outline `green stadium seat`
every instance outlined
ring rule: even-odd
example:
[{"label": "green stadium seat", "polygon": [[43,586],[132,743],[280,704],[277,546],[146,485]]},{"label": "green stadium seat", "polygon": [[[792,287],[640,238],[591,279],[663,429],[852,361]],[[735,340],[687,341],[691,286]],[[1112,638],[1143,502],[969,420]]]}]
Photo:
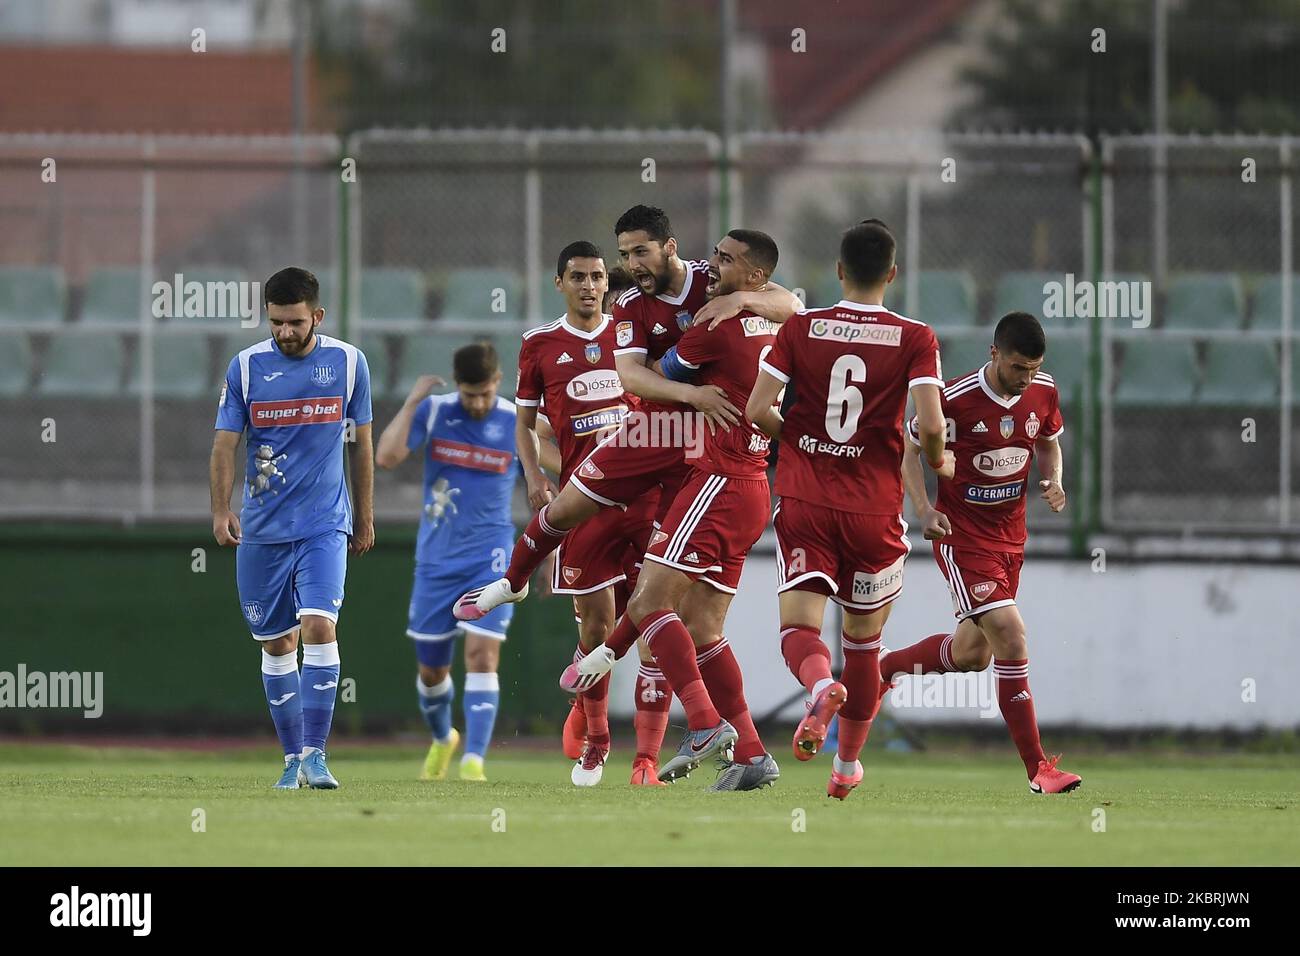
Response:
[{"label": "green stadium seat", "polygon": [[313,268],[309,266],[308,270],[316,276],[319,287],[319,304],[326,309],[326,317],[325,322],[336,330],[340,328],[342,316],[342,303],[338,297],[339,293],[333,268],[327,267]]},{"label": "green stadium seat", "polygon": [[1196,399],[1199,405],[1237,406],[1275,405],[1278,399],[1279,369],[1276,348],[1272,343],[1253,341],[1212,341],[1207,344],[1204,377]]},{"label": "green stadium seat", "polygon": [[[910,312],[903,308],[903,313],[937,328],[952,327],[970,327],[976,324],[976,290],[973,278],[963,271],[922,270],[918,277],[918,303],[913,305]],[[906,284],[901,275],[890,287],[901,285],[905,288]]]},{"label": "green stadium seat", "polygon": [[367,332],[361,349],[365,356],[370,374],[372,398],[381,399],[389,396],[389,382],[391,378],[391,362],[387,337]]},{"label": "green stadium seat", "polygon": [[13,397],[24,393],[29,382],[32,365],[32,353],[27,337],[24,333],[11,330],[0,330],[0,396]]},{"label": "green stadium seat", "polygon": [[1164,326],[1170,328],[1204,330],[1225,329],[1238,329],[1242,326],[1243,300],[1241,284],[1237,275],[1230,273],[1189,273],[1171,278],[1167,292]]},{"label": "green stadium seat", "polygon": [[540,283],[539,292],[539,314],[535,316],[530,316],[530,322],[534,324],[541,324],[552,321],[567,311],[567,304],[562,294],[555,287],[549,275]]},{"label": "green stadium seat", "polygon": [[1194,347],[1191,342],[1151,338],[1129,340],[1125,346],[1125,354],[1114,396],[1116,404],[1130,406],[1170,406],[1191,404],[1197,386],[1198,376]]},{"label": "green stadium seat", "polygon": [[[490,269],[462,269],[449,274],[441,313],[443,317],[454,319],[518,319],[523,315],[524,307],[522,288],[516,276],[508,271]],[[493,312],[494,292],[497,288],[504,290],[504,312]]]},{"label": "green stadium seat", "polygon": [[229,363],[239,352],[251,345],[264,340],[270,337],[270,333],[264,324],[252,329],[228,332],[220,336],[217,341],[217,372],[220,377],[224,375]]},{"label": "green stadium seat", "polygon": [[494,335],[491,339],[498,354],[502,378],[500,389],[500,393],[507,398],[513,399],[516,389],[518,375],[518,357],[521,345],[521,336],[517,333],[504,333]]},{"label": "green stadium seat", "polygon": [[53,324],[63,321],[66,290],[62,270],[56,267],[0,267],[0,323],[9,321]]},{"label": "green stadium seat", "polygon": [[828,269],[824,269],[805,277],[805,289],[807,296],[806,307],[811,308],[824,308],[832,306],[843,298],[842,286],[838,277],[836,266],[832,265]]},{"label": "green stadium seat", "polygon": [[48,345],[43,371],[36,384],[36,393],[47,396],[98,397],[118,395],[125,354],[121,338],[118,334],[97,333],[81,329],[73,329],[54,335]]},{"label": "green stadium seat", "polygon": [[1047,326],[1055,325],[1059,326],[1080,321],[1063,318],[1047,319],[1043,316],[1045,300],[1044,285],[1049,282],[1064,283],[1065,273],[1020,271],[1006,273],[999,277],[995,286],[991,320],[994,324],[1008,312],[1021,311],[1032,314]]},{"label": "green stadium seat", "polygon": [[[208,337],[198,332],[168,330],[155,332],[152,337],[154,393],[159,398],[189,399],[202,397],[211,393]],[[137,341],[136,347],[131,350],[127,386],[128,393],[138,396],[143,390],[141,354],[143,350]]]},{"label": "green stadium seat", "polygon": [[416,270],[400,268],[368,268],[362,271],[360,320],[409,321],[418,321],[425,318],[425,289],[420,273]]},{"label": "green stadium seat", "polygon": [[[1275,275],[1261,279],[1256,287],[1253,306],[1248,323],[1249,328],[1268,331],[1280,330],[1282,325],[1282,275]],[[1293,275],[1292,280],[1292,321],[1293,333],[1300,330],[1300,279]]]},{"label": "green stadium seat", "polygon": [[395,366],[396,374],[390,392],[396,397],[406,396],[418,377],[425,374],[436,374],[446,380],[449,385],[453,382],[452,367],[452,355],[461,342],[450,343],[447,336],[422,331],[396,338]]},{"label": "green stadium seat", "polygon": [[1048,341],[1048,349],[1042,369],[1055,380],[1062,405],[1069,405],[1082,398],[1083,384],[1087,375],[1087,347],[1084,341],[1058,337]]},{"label": "green stadium seat", "polygon": [[978,332],[954,333],[939,336],[943,377],[947,382],[983,367],[990,359],[991,333],[986,330]]},{"label": "green stadium seat", "polygon": [[86,286],[85,296],[81,311],[81,321],[89,323],[116,322],[138,324],[141,306],[140,283],[140,269],[133,267],[110,267],[95,270],[90,276]]}]

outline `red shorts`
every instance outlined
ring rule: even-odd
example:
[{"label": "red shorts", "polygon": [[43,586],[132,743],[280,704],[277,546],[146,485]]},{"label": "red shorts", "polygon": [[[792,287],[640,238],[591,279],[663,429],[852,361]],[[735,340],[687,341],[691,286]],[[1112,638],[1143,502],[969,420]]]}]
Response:
[{"label": "red shorts", "polygon": [[637,500],[625,509],[616,507],[605,508],[570,531],[562,541],[556,553],[552,581],[552,593],[576,595],[590,593],[626,580],[644,552],[653,529],[653,521],[659,505],[657,488]]},{"label": "red shorts", "polygon": [[960,620],[976,616],[991,609],[1015,604],[1023,554],[1014,552],[998,552],[979,549],[956,548],[936,540],[933,544],[936,561],[948,584],[956,618]]},{"label": "red shorts", "polygon": [[695,576],[719,590],[736,594],[746,555],[765,529],[771,499],[766,476],[751,479],[721,476],[692,469],[690,476],[682,486],[659,528],[652,537],[645,558]]},{"label": "red shorts", "polygon": [[873,611],[891,602],[901,594],[904,562],[910,548],[902,515],[868,515],[842,511],[791,498],[779,499],[773,521],[777,539],[778,593],[794,589],[821,591],[845,608],[862,613]]},{"label": "red shorts", "polygon": [[662,489],[656,518],[661,524],[679,490],[693,470],[685,458],[683,447],[668,445],[636,446],[628,444],[624,435],[624,426],[600,442],[571,475],[569,481],[588,497],[605,506],[629,506],[656,487]]}]

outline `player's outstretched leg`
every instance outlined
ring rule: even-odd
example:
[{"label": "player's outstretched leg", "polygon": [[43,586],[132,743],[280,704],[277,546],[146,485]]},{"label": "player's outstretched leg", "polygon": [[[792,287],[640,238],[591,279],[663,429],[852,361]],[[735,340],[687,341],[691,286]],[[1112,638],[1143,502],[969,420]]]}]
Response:
[{"label": "player's outstretched leg", "polygon": [[807,704],[807,713],[796,728],[792,743],[794,755],[801,761],[810,760],[818,753],[825,739],[830,721],[843,705],[847,697],[847,688],[832,678],[830,670],[830,653],[821,639],[819,630],[811,627],[782,625],[781,648],[790,671],[804,686],[811,698]]},{"label": "player's outstretched leg", "polygon": [[262,671],[264,688],[273,721],[284,752],[285,767],[279,781],[274,785],[276,789],[298,789],[305,779],[301,771],[301,754],[303,746],[303,720],[296,647],[284,655],[269,654],[266,649],[262,649]]}]

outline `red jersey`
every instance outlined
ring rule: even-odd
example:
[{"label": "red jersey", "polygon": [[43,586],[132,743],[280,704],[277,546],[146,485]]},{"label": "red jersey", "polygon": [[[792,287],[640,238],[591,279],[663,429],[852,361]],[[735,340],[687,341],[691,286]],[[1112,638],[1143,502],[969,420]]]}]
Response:
[{"label": "red jersey", "polygon": [[776,478],[776,494],[838,510],[870,515],[896,515],[901,512],[903,492],[900,472],[903,436],[903,420],[909,388],[922,384],[942,385],[938,341],[926,324],[898,315],[880,306],[842,301],[832,307],[798,312],[780,328],[773,350],[761,361],[761,368],[785,384],[794,383],[795,399],[784,420]]},{"label": "red jersey", "polygon": [[[694,384],[711,384],[723,389],[729,401],[739,409],[745,408],[759,371],[759,361],[774,345],[779,326],[769,320],[744,312],[734,319],[724,322],[711,332],[704,325],[691,327],[676,345],[678,361],[687,368],[702,369]],[[698,459],[688,459],[693,466],[708,473],[733,477],[756,478],[766,475],[769,439],[742,414],[742,420],[728,430],[712,434],[704,427],[704,451]]]},{"label": "red jersey", "polygon": [[[1039,371],[1024,394],[1007,399],[994,392],[985,379],[986,367],[948,382],[942,393],[942,406],[947,425],[946,447],[955,454],[954,479],[938,481],[938,509],[949,517],[953,532],[942,541],[951,547],[1020,553],[1027,537],[1024,497],[1037,439],[1057,439],[1064,427],[1053,377]],[[909,438],[919,444],[915,417],[909,423]]]},{"label": "red jersey", "polygon": [[609,315],[604,315],[600,324],[592,331],[586,332],[570,324],[566,316],[524,333],[519,359],[519,375],[515,403],[522,406],[542,406],[555,433],[563,468],[560,485],[592,450],[600,437],[619,425],[631,406],[631,397],[624,394],[613,358],[613,324]]},{"label": "red jersey", "polygon": [[[612,310],[615,339],[614,354],[637,353],[649,364],[659,359],[671,347],[676,344],[691,325],[694,315],[707,301],[708,263],[702,260],[688,260],[684,262],[687,272],[681,292],[676,296],[659,295],[647,296],[637,285],[629,288],[615,300]],[[679,409],[683,406],[671,403],[647,402],[640,405],[643,411]]]}]

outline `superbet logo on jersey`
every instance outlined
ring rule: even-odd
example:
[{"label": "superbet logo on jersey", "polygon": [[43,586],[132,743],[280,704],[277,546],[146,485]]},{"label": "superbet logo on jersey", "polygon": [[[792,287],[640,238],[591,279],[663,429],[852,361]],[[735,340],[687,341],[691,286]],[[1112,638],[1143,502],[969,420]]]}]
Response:
[{"label": "superbet logo on jersey", "polygon": [[343,396],[333,396],[326,398],[306,398],[271,401],[255,401],[250,404],[250,422],[255,427],[282,427],[315,424],[337,423],[342,420]]}]

